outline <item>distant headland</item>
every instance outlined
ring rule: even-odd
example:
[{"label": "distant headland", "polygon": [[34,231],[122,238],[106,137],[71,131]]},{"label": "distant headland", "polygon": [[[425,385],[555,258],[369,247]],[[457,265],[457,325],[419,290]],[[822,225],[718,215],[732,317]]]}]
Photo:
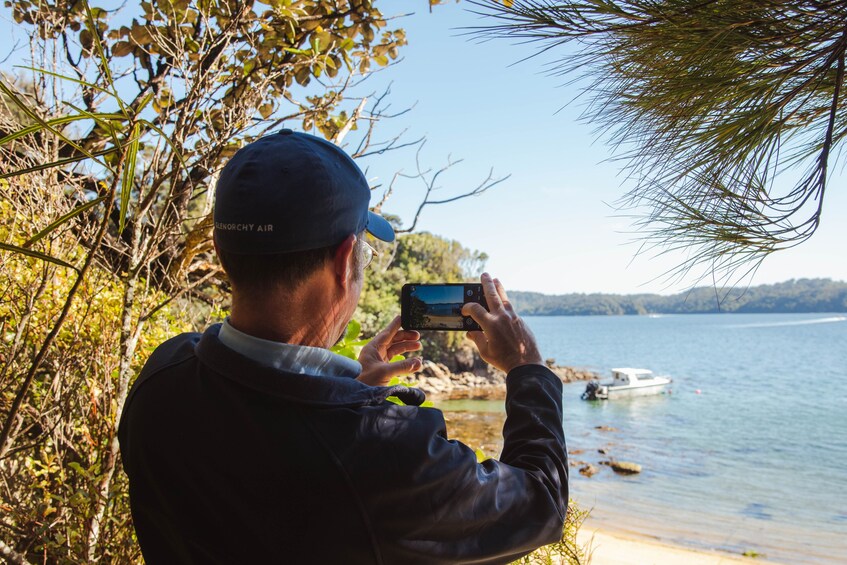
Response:
[{"label": "distant headland", "polygon": [[793,279],[786,282],[721,290],[713,287],[697,287],[685,292],[666,296],[655,294],[579,294],[547,295],[535,292],[509,291],[510,300],[521,315],[555,316],[578,315],[634,315],[712,313],[798,313],[847,312],[847,282],[835,281],[828,279]]}]

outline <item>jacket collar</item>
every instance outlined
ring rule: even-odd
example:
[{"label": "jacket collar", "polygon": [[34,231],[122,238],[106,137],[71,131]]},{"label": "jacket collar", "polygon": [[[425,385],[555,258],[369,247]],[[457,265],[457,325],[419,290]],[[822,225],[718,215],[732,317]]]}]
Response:
[{"label": "jacket collar", "polygon": [[424,393],[419,389],[402,386],[378,387],[370,386],[350,377],[329,376],[294,373],[263,365],[229,348],[221,342],[219,335],[221,323],[208,327],[194,349],[199,361],[216,373],[250,388],[296,403],[317,406],[360,406],[381,404],[390,396],[396,397],[408,405],[419,406],[425,399]]}]

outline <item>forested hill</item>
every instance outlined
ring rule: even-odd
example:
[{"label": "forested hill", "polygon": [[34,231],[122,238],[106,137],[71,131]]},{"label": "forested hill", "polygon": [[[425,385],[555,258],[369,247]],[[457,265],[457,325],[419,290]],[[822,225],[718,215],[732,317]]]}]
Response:
[{"label": "forested hill", "polygon": [[730,312],[767,313],[847,312],[847,283],[828,279],[799,279],[775,284],[736,288],[729,291],[717,291],[712,287],[699,287],[676,295],[640,294],[625,295],[609,294],[580,294],[548,295],[532,292],[510,291],[509,296],[520,315],[627,315]]}]

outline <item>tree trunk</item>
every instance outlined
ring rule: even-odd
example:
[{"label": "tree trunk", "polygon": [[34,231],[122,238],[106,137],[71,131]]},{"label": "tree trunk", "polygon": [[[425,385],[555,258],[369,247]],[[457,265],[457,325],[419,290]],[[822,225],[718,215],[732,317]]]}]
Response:
[{"label": "tree trunk", "polygon": [[2,557],[10,563],[17,565],[31,565],[29,561],[22,555],[18,553],[11,547],[1,540],[0,541],[0,557]]},{"label": "tree trunk", "polygon": [[119,443],[117,433],[132,374],[132,362],[141,332],[144,326],[144,321],[140,319],[134,322],[133,310],[136,303],[136,294],[138,283],[137,274],[131,274],[124,287],[118,386],[115,395],[116,409],[113,423],[109,431],[108,450],[103,459],[103,464],[100,470],[101,476],[96,493],[96,507],[91,519],[88,540],[88,562],[95,562],[98,544],[105,513],[110,501],[110,488],[119,457]]}]

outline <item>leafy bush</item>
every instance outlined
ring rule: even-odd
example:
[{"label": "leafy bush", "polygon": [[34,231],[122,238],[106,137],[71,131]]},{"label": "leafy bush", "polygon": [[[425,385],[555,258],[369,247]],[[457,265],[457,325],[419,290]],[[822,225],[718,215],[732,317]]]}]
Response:
[{"label": "leafy bush", "polygon": [[557,542],[540,548],[528,555],[514,562],[516,564],[551,565],[587,565],[591,560],[591,551],[590,546],[581,546],[577,540],[577,535],[582,524],[590,512],[580,509],[574,500],[570,499],[561,539]]},{"label": "leafy bush", "polygon": [[[51,563],[79,563],[88,561],[90,524],[100,505],[101,472],[111,452],[112,422],[117,419],[119,358],[117,354],[123,316],[123,288],[110,274],[96,267],[84,278],[64,323],[33,380],[11,429],[12,444],[0,460],[0,473],[4,478],[0,492],[0,511],[3,543],[13,539],[17,553],[41,556]],[[24,255],[4,253],[0,258],[0,411],[6,417],[15,397],[20,393],[26,373],[44,338],[51,329],[74,280],[74,270]],[[126,477],[116,472],[108,492],[107,518],[102,525],[102,558],[109,562],[132,562],[141,559],[130,520]],[[136,374],[153,349],[167,338],[190,329],[179,308],[158,310],[147,322],[130,363]],[[23,233],[36,233],[37,210],[27,209],[20,200],[9,197],[7,184],[0,186],[0,242],[22,245]],[[71,262],[85,252],[68,233],[50,240],[51,252]],[[150,304],[138,302],[135,315]],[[164,296],[154,293],[149,300],[162,301]]]}]

